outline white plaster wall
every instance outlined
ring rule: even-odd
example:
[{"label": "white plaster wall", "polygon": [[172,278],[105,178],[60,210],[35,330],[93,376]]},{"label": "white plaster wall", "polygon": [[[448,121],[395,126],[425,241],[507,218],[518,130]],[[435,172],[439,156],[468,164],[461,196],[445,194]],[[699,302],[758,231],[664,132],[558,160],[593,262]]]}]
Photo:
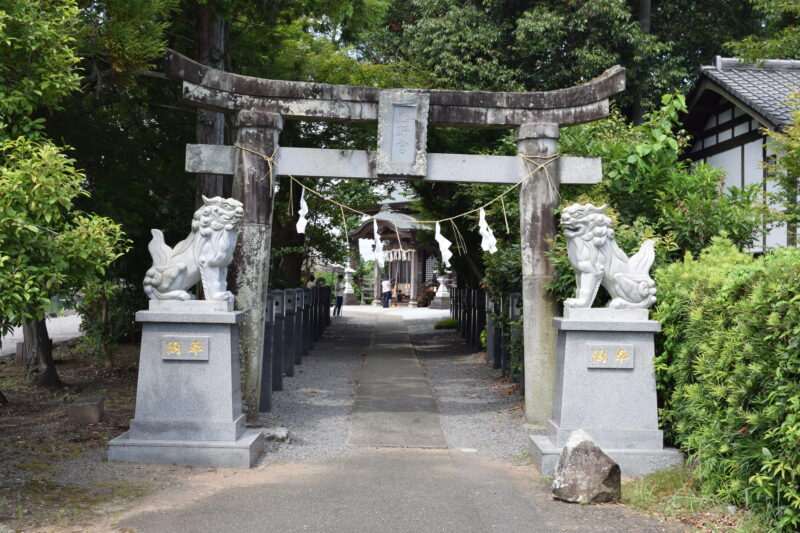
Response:
[{"label": "white plaster wall", "polygon": [[714,167],[722,169],[726,174],[725,182],[727,187],[736,186],[741,187],[741,156],[739,147],[714,155],[707,158],[707,164]]}]

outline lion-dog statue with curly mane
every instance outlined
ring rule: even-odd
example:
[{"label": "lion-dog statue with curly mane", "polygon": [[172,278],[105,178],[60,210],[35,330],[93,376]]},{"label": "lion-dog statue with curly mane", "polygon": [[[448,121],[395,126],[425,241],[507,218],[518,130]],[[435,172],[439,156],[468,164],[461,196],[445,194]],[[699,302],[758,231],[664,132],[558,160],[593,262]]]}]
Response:
[{"label": "lion-dog statue with curly mane", "polygon": [[148,246],[153,262],[144,279],[144,291],[151,300],[188,300],[196,298],[189,290],[200,280],[206,300],[233,301],[234,295],[227,290],[227,268],[232,260],[240,226],[244,213],[242,202],[216,197],[210,199],[203,196],[203,205],[194,213],[189,236],[172,248],[166,245],[162,232],[157,229],[151,230],[152,239]]},{"label": "lion-dog statue with curly mane", "polygon": [[655,257],[653,240],[645,241],[638,252],[629,259],[616,243],[610,219],[605,213],[605,205],[597,207],[591,204],[574,204],[564,209],[561,215],[561,224],[567,240],[568,256],[577,278],[576,296],[565,300],[564,307],[579,308],[590,308],[601,285],[607,290],[612,299],[607,306],[611,308],[631,308],[647,309],[656,302],[656,289],[654,280],[650,277],[649,272]]}]

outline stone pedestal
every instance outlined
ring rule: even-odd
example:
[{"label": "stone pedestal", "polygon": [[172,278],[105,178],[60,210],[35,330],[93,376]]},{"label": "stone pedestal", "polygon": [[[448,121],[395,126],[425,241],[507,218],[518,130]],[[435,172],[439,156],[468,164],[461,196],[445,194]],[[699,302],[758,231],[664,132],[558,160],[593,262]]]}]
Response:
[{"label": "stone pedestal", "polygon": [[448,287],[450,280],[449,272],[443,276],[443,277],[435,294],[434,298],[431,302],[429,307],[433,309],[450,309],[450,295]]},{"label": "stone pedestal", "polygon": [[244,311],[232,311],[232,303],[207,301],[151,301],[149,310],[136,312],[136,320],[143,323],[135,416],[131,422],[129,431],[109,442],[109,461],[172,463],[196,466],[250,468],[264,449],[263,431],[245,428],[240,380],[239,343],[239,325],[244,319]]},{"label": "stone pedestal", "polygon": [[547,435],[531,435],[530,450],[543,475],[553,473],[562,449],[573,431],[582,429],[591,436],[600,447],[619,464],[623,477],[641,476],[670,466],[682,464],[683,458],[679,451],[663,448],[663,433],[658,428],[656,391],[653,365],[654,347],[654,333],[660,330],[660,323],[648,319],[648,311],[635,309],[567,309],[563,318],[553,318],[553,324],[558,332],[556,369],[552,415],[547,426]]},{"label": "stone pedestal", "polygon": [[345,269],[345,287],[343,293],[343,305],[353,305],[357,304],[355,293],[354,289],[352,285],[352,275],[354,270],[349,267]]}]

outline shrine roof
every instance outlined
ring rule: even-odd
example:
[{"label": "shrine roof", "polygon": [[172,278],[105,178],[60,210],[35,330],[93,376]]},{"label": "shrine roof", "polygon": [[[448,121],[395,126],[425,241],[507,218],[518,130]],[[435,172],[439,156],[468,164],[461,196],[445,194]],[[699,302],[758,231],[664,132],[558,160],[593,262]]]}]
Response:
[{"label": "shrine roof", "polygon": [[701,78],[694,96],[693,104],[702,97],[703,92],[710,90],[721,94],[758,118],[765,125],[773,129],[781,129],[792,122],[792,109],[786,102],[792,93],[800,91],[800,60],[766,60],[760,63],[746,63],[736,58],[725,58],[717,56],[714,65],[701,67]]},{"label": "shrine roof", "polygon": [[390,208],[389,204],[383,204],[381,210],[376,214],[362,223],[360,227],[350,233],[351,237],[371,238],[372,234],[372,218],[377,220],[380,228],[388,228],[394,231],[395,225],[400,233],[414,233],[421,230],[431,229],[426,225],[417,223],[417,218],[409,214],[395,211]]}]

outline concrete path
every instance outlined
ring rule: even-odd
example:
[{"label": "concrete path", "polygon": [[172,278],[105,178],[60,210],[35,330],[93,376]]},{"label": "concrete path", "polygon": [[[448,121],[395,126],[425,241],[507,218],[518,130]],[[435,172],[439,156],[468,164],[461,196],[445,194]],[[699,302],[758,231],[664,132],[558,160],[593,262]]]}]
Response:
[{"label": "concrete path", "polygon": [[[302,532],[444,532],[463,533],[495,531],[544,532],[576,531],[599,532],[673,532],[686,530],[679,525],[643,515],[619,505],[583,506],[555,501],[533,466],[507,464],[446,446],[431,386],[418,363],[401,316],[380,312],[361,373],[350,425],[349,442],[359,447],[339,456],[322,460],[284,463],[268,463],[251,471],[220,470],[195,476],[177,486],[164,488],[137,508],[124,513],[114,524],[138,532]],[[331,329],[346,327],[346,321],[335,321]]]},{"label": "concrete path", "polygon": [[415,354],[403,318],[383,314],[378,320],[375,335],[367,353],[366,361],[362,370],[353,412],[348,443],[358,446],[433,448],[446,448],[446,443],[437,412],[430,384],[423,374],[422,368]]}]

